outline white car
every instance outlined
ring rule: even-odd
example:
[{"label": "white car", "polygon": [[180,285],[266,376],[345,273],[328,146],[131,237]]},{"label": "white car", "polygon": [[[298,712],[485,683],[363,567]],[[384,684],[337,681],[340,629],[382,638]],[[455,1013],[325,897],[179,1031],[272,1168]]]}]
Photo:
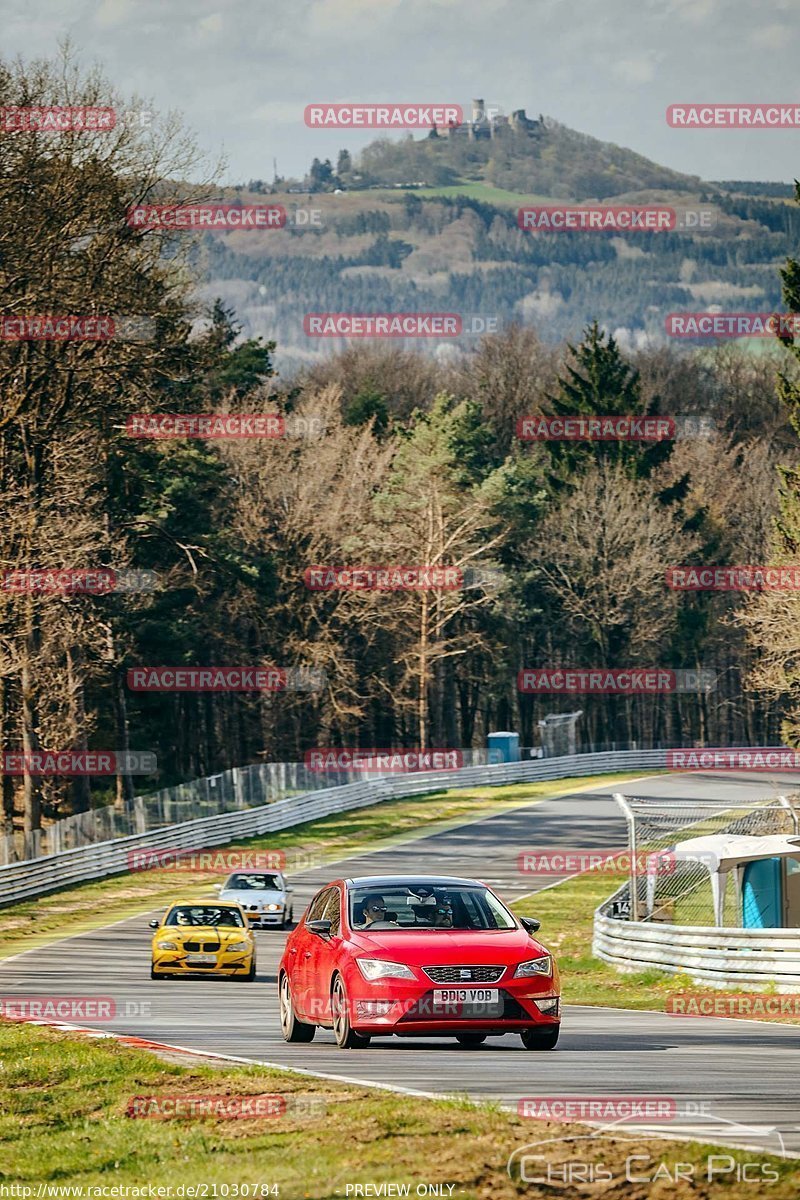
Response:
[{"label": "white car", "polygon": [[283,875],[276,871],[247,872],[243,871],[230,875],[223,885],[216,885],[220,900],[238,903],[245,912],[251,927],[262,928],[273,926],[284,928],[293,923],[293,910],[289,895],[293,890],[286,882]]}]

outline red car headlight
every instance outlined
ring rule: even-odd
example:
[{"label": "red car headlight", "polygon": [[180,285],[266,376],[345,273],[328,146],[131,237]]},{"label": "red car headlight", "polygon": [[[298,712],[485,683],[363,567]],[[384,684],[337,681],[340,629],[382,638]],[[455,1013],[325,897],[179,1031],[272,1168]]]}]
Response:
[{"label": "red car headlight", "polygon": [[523,962],[518,965],[514,972],[514,978],[521,978],[539,976],[547,976],[552,974],[552,959],[550,955],[546,955],[541,957]]},{"label": "red car headlight", "polygon": [[403,964],[385,960],[365,958],[357,958],[356,962],[364,978],[369,981],[374,981],[386,978],[398,978],[414,980],[416,977],[411,969]]}]

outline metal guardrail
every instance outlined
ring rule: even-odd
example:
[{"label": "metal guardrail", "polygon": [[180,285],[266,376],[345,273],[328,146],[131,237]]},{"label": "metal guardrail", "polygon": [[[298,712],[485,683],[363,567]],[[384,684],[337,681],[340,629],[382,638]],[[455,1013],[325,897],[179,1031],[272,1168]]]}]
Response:
[{"label": "metal guardrail", "polygon": [[694,980],[708,982],[722,987],[740,984],[775,984],[778,992],[795,992],[800,984],[800,931],[794,933],[785,929],[756,929],[676,926],[636,922],[610,917],[604,911],[609,901],[595,912],[593,954],[623,972],[631,973],[655,968],[670,974],[689,974]]},{"label": "metal guardrail", "polygon": [[0,907],[76,884],[127,872],[133,852],[141,850],[200,850],[281,830],[339,812],[368,806],[388,799],[427,794],[453,788],[545,781],[568,777],[665,767],[666,750],[637,750],[578,755],[465,768],[459,770],[372,777],[349,784],[307,792],[257,807],[188,821],[148,832],[105,841],[0,867]]}]

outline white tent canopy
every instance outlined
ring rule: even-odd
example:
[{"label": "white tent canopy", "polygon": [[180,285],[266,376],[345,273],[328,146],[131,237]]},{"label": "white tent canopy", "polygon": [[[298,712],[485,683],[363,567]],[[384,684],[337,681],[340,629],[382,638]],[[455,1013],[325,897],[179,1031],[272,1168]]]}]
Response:
[{"label": "white tent canopy", "polygon": [[800,836],[772,835],[761,836],[718,834],[698,837],[679,842],[674,846],[674,856],[679,861],[701,861],[713,872],[726,872],[740,864],[770,857],[791,857],[800,859]]},{"label": "white tent canopy", "polygon": [[[676,843],[672,851],[675,861],[703,863],[709,871],[714,904],[716,926],[724,926],[724,906],[727,881],[730,873],[734,872],[738,895],[741,896],[743,869],[748,862],[775,857],[790,858],[800,860],[800,836],[772,835],[763,836],[719,834],[696,837]],[[648,909],[652,911],[655,895],[655,877],[648,874]]]}]

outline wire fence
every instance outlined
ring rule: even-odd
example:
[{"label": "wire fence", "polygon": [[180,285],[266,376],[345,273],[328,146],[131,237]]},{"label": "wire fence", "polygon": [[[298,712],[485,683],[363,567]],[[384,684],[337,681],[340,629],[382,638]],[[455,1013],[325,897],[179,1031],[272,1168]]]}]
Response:
[{"label": "wire fence", "polygon": [[[673,856],[675,844],[686,839],[716,834],[761,836],[774,835],[794,835],[800,833],[800,795],[738,802],[727,799],[713,800],[693,798],[670,800],[654,798],[618,797],[628,824],[629,841],[627,861],[631,880],[611,900],[609,915],[623,919],[659,922],[683,926],[715,926],[715,913],[709,866],[703,861],[684,860]],[[740,926],[742,922],[738,894],[728,889],[725,898],[723,926]]]},{"label": "wire fence", "polygon": [[[236,768],[136,797],[129,808],[108,804],[58,820],[33,833],[0,836],[0,865],[27,860],[135,834],[141,834],[176,824],[212,816],[260,807],[297,795],[379,777],[381,771],[358,769],[315,770],[301,762],[257,764]],[[464,768],[488,765],[501,761],[497,751],[484,748],[444,753],[458,756],[458,765]],[[530,758],[530,751],[521,751],[521,758]]]}]

